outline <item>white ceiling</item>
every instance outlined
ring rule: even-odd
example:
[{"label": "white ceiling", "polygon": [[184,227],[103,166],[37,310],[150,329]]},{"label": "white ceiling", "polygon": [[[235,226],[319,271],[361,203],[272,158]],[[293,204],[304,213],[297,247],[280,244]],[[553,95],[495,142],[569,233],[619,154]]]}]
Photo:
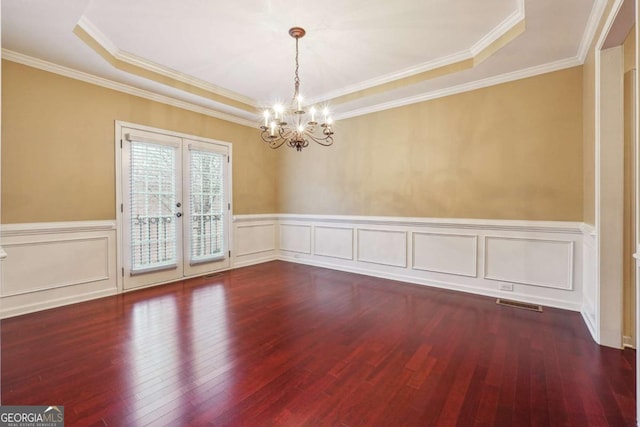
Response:
[{"label": "white ceiling", "polygon": [[[308,34],[300,40],[300,64],[301,92],[308,100],[327,102],[339,119],[577,65],[582,62],[606,0],[398,0],[394,1],[348,0],[325,0],[321,2],[278,0],[246,0],[231,2],[202,0],[2,0],[2,43],[3,57],[65,74],[90,79],[95,75],[102,84],[151,92],[214,114],[222,113],[242,123],[258,122],[255,113],[215,98],[202,96],[117,69],[73,32],[79,25],[114,57],[201,87],[211,92],[257,107],[288,100],[292,96],[295,43],[287,32],[290,27],[303,26]],[[523,20],[525,25],[524,31],[475,67],[435,78],[406,82],[407,77],[474,56]],[[334,98],[349,94],[353,97],[345,102]],[[399,80],[396,86],[375,87]]]}]

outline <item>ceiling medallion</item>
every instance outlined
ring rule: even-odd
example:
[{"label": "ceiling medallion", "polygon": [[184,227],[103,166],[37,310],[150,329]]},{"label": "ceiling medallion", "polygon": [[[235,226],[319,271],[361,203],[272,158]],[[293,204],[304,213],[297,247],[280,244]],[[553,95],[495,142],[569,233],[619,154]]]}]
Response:
[{"label": "ceiling medallion", "polygon": [[[308,146],[310,140],[324,146],[329,146],[333,144],[333,122],[326,107],[320,112],[313,106],[309,107],[310,118],[308,122],[302,105],[303,99],[299,91],[300,81],[298,73],[299,67],[298,52],[298,42],[306,33],[304,29],[299,27],[294,27],[289,30],[289,35],[296,40],[294,91],[293,97],[288,107],[278,104],[264,111],[264,124],[260,126],[262,139],[272,148],[278,148],[286,143],[290,147],[295,148],[299,151]],[[320,124],[316,121],[317,116],[321,116],[323,120]]]}]

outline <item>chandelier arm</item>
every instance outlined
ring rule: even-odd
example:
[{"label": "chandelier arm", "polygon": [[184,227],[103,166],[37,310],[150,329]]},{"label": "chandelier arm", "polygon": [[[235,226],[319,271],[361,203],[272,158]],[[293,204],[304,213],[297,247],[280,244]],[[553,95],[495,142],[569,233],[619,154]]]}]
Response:
[{"label": "chandelier arm", "polygon": [[333,144],[333,139],[332,135],[327,135],[321,138],[322,137],[317,137],[314,135],[310,133],[306,133],[305,135],[317,143],[324,146],[329,146]]},{"label": "chandelier arm", "polygon": [[278,148],[283,145],[286,141],[286,140],[279,136],[275,138],[271,136],[269,130],[265,130],[261,132],[261,138],[265,143],[269,144],[270,148]]},{"label": "chandelier arm", "polygon": [[276,149],[282,146],[282,145],[287,141],[283,139],[279,139],[269,143],[269,147],[273,149]]}]

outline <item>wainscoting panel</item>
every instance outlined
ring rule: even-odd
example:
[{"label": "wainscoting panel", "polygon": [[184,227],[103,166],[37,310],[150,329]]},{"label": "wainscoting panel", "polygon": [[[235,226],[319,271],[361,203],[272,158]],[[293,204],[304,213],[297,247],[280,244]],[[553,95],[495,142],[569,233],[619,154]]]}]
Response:
[{"label": "wainscoting panel", "polygon": [[311,254],[311,226],[307,225],[281,224],[279,225],[280,232],[280,250],[285,251],[307,254]]},{"label": "wainscoting panel", "polygon": [[[582,223],[570,222],[490,220],[439,218],[409,218],[278,214],[281,238],[278,259],[441,288],[515,300],[578,311],[583,308],[583,292],[582,288],[583,266]],[[349,229],[353,229],[353,260],[349,256]],[[311,230],[311,252],[306,251],[307,230]]]},{"label": "wainscoting panel", "polygon": [[[56,240],[19,243],[5,243],[4,246],[10,257],[5,266],[1,294],[4,297],[105,280],[109,279],[109,238],[105,237],[61,239]],[[73,268],[59,268],[70,262],[68,260],[73,260]]]},{"label": "wainscoting panel", "polygon": [[[233,219],[232,268],[279,259],[412,283],[581,311],[587,323],[595,319],[593,307],[597,307],[593,268],[595,255],[590,237],[582,232],[583,224],[569,222],[473,220],[277,214],[264,215],[237,215]],[[115,221],[4,225],[2,231],[2,241],[8,256],[3,262],[0,296],[0,317],[6,317],[118,293],[115,253]]]},{"label": "wainscoting panel", "polygon": [[380,229],[357,229],[358,251],[358,261],[398,267],[407,267],[407,233],[404,231],[396,231]]},{"label": "wainscoting panel", "polygon": [[413,268],[419,270],[473,277],[477,277],[477,235],[464,235],[436,233],[413,232]]},{"label": "wainscoting panel", "polygon": [[324,226],[314,226],[314,255],[337,258],[342,259],[353,260],[353,241],[354,233],[353,228],[334,227]]},{"label": "wainscoting panel", "polygon": [[272,217],[258,217],[247,215],[240,217],[234,217],[234,234],[232,254],[232,263],[233,267],[239,267],[269,261],[276,259],[277,253],[277,220]]},{"label": "wainscoting panel", "polygon": [[236,249],[236,256],[243,256],[275,250],[275,224],[257,224],[255,225],[241,225],[237,226],[235,235]]},{"label": "wainscoting panel", "polygon": [[2,303],[0,309],[0,317],[7,317],[117,293],[115,253],[115,224],[109,220],[98,222],[88,222],[4,225],[2,229],[3,247],[8,255],[3,263],[0,296]]},{"label": "wainscoting panel", "polygon": [[549,240],[515,237],[504,237],[486,236],[485,241],[485,278],[487,279],[568,290],[572,290],[574,262],[573,251],[574,246],[573,242],[564,240]]}]

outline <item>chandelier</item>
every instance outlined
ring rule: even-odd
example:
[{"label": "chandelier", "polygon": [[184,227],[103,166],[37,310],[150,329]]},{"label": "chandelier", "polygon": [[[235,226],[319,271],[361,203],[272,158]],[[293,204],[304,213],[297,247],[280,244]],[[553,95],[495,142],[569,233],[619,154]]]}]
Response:
[{"label": "chandelier", "polygon": [[[296,45],[294,91],[289,107],[278,104],[264,111],[264,124],[260,127],[262,140],[268,143],[270,147],[275,149],[285,144],[299,151],[308,146],[310,140],[324,146],[330,146],[333,142],[333,122],[326,107],[320,112],[313,105],[309,109],[310,116],[307,122],[306,112],[303,108],[303,99],[299,92],[300,80],[298,73],[299,69],[298,50],[298,42],[306,33],[304,29],[299,27],[294,27],[289,30],[289,35],[295,39]],[[321,125],[316,120],[317,116],[323,118]]]}]

